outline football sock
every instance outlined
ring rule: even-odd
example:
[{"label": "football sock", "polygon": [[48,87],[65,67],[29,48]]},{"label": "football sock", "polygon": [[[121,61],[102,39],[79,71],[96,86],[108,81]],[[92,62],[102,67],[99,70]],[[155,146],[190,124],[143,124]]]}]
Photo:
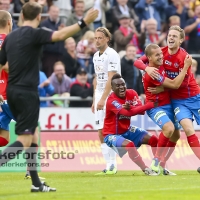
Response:
[{"label": "football sock", "polygon": [[189,145],[194,153],[198,158],[199,160],[200,158],[200,144],[197,136],[195,135],[197,134],[193,134],[193,135],[187,137],[187,138]]},{"label": "football sock", "polygon": [[150,145],[152,150],[153,155],[155,156],[157,148],[158,140],[158,138],[154,135],[152,135],[148,142],[148,145]]},{"label": "football sock", "polygon": [[164,168],[165,168],[166,161],[167,161],[172,154],[175,149],[176,143],[175,143],[171,141],[170,140],[167,144],[167,145],[162,155],[161,160],[160,166]]},{"label": "football sock", "polygon": [[0,167],[1,165],[6,163],[12,159],[14,159],[16,155],[20,154],[23,150],[23,144],[19,141],[15,141],[15,142],[8,146],[0,155]]},{"label": "football sock", "polygon": [[32,180],[32,184],[36,187],[37,187],[41,186],[41,182],[38,175],[37,170],[36,164],[37,162],[37,149],[38,145],[34,143],[32,143],[30,147],[26,151],[27,154],[28,152],[27,160],[26,158],[29,169],[29,172]]},{"label": "football sock", "polygon": [[104,158],[106,162],[106,169],[109,170],[110,168],[110,156],[109,151],[110,147],[108,147],[106,143],[102,143],[101,146],[102,153]]},{"label": "football sock", "polygon": [[5,138],[0,136],[0,147],[6,146],[8,143],[8,142]]},{"label": "football sock", "polygon": [[165,148],[166,147],[169,140],[169,138],[165,137],[163,133],[161,132],[159,136],[157,148],[155,158],[158,158],[160,161],[163,152]]},{"label": "football sock", "polygon": [[[30,176],[30,170],[28,166],[27,165],[26,175]],[[36,151],[38,151],[38,144],[36,147]]]},{"label": "football sock", "polygon": [[125,147],[131,160],[134,162],[143,170],[147,167],[146,166],[137,150],[133,142],[129,142],[126,146],[127,147]]},{"label": "football sock", "polygon": [[109,148],[108,152],[109,150],[109,160],[110,166],[113,165],[116,167],[117,167],[116,164],[116,152],[111,148]]}]

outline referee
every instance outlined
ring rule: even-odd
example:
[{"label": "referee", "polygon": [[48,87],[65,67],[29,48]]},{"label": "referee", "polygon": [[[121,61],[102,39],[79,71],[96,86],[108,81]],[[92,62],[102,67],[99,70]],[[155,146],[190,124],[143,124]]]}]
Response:
[{"label": "referee", "polygon": [[30,166],[30,174],[32,181],[31,192],[45,192],[56,191],[56,189],[52,188],[41,182],[38,176],[36,165],[36,153],[38,137],[36,131],[39,115],[39,107],[40,105],[37,87],[39,83],[39,62],[42,46],[45,44],[64,40],[76,33],[86,26],[94,21],[98,15],[98,11],[92,9],[88,11],[85,17],[76,24],[53,32],[50,30],[42,28],[37,28],[40,23],[41,17],[41,6],[35,2],[28,2],[22,7],[23,26],[14,31],[7,36],[2,46],[0,57],[0,65],[4,66],[8,60],[9,68],[9,75],[7,91],[7,97],[11,112],[12,112],[16,120],[16,127],[15,132],[18,136],[16,141],[5,149],[0,155],[0,166],[5,163],[14,158],[13,153],[15,156],[24,150],[30,155],[26,162]]}]

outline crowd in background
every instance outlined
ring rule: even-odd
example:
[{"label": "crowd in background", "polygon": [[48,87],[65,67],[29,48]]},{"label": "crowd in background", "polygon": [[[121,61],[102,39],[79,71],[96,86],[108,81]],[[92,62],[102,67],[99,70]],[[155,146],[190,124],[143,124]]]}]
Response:
[{"label": "crowd in background", "polygon": [[[191,54],[200,54],[200,0],[28,0],[31,1],[36,1],[42,5],[42,21],[40,26],[54,30],[58,30],[75,23],[84,16],[87,10],[93,7],[99,10],[99,15],[94,23],[83,29],[72,37],[67,39],[66,41],[45,45],[41,56],[40,77],[40,82],[38,89],[41,97],[50,96],[78,96],[84,98],[89,96],[93,97],[93,89],[92,82],[94,75],[94,68],[92,60],[94,54],[97,50],[94,41],[94,30],[102,26],[108,28],[113,36],[110,46],[114,48],[119,54],[121,58],[121,64],[122,76],[125,80],[127,87],[136,90],[140,96],[144,98],[141,72],[134,66],[134,61],[138,56],[143,55],[145,47],[150,43],[155,43],[161,46],[165,46],[168,28],[173,25],[178,25],[185,30],[186,36],[186,40],[181,46]],[[26,0],[0,0],[0,10],[6,10],[10,12],[13,17],[13,29],[19,28],[22,24],[22,19],[20,15],[21,9]],[[200,57],[196,56],[193,60],[192,69],[198,83],[200,86]],[[84,101],[82,102],[69,102],[69,107],[88,107],[92,102]],[[41,102],[41,107],[52,106],[63,106],[63,101]]]}]

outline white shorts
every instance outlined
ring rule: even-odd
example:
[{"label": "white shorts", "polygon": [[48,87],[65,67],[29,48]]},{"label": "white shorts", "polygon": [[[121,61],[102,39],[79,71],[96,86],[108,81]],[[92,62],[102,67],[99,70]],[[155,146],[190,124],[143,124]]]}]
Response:
[{"label": "white shorts", "polygon": [[103,93],[101,93],[95,92],[95,108],[94,106],[95,112],[95,119],[96,129],[103,129],[105,114],[106,110],[105,109],[105,105],[103,110],[98,110],[97,112],[97,104],[101,98]]}]

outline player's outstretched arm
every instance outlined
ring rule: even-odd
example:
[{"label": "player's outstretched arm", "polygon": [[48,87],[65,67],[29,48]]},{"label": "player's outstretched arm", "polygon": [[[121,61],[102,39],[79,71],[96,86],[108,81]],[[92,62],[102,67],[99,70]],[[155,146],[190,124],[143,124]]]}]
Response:
[{"label": "player's outstretched arm", "polygon": [[144,55],[138,59],[134,62],[134,66],[139,69],[145,71],[152,79],[156,79],[159,75],[158,69],[153,67],[149,67],[145,65],[147,64],[144,63],[148,63],[148,58]]},{"label": "player's outstretched arm", "polygon": [[83,28],[93,22],[97,18],[98,14],[98,10],[92,8],[92,9],[89,10],[86,15],[83,19],[82,24],[80,25],[77,23],[73,25],[63,28],[60,30],[53,32],[52,37],[52,42],[61,41],[62,41],[75,34]]},{"label": "player's outstretched arm", "polygon": [[192,60],[191,56],[187,55],[184,61],[184,67],[181,72],[176,78],[172,80],[168,78],[165,78],[164,83],[163,81],[163,86],[169,88],[174,89],[178,89],[182,83],[184,79],[188,69],[191,65],[192,64]]}]

